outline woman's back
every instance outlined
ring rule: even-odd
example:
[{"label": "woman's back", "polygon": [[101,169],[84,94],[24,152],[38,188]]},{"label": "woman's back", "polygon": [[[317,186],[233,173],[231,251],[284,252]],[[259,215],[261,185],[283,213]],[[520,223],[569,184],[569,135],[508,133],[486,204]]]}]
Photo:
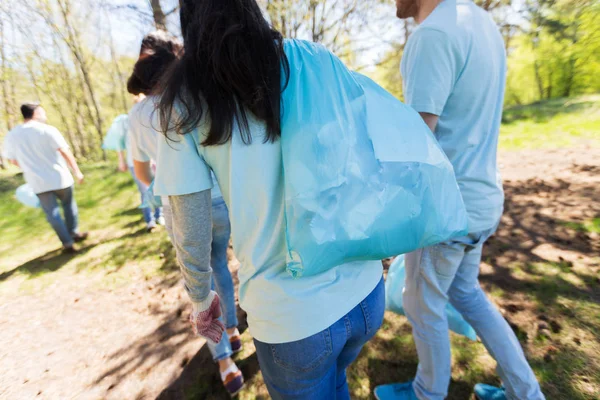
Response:
[{"label": "woman's back", "polygon": [[281,144],[281,88],[290,72],[282,35],[270,26],[256,0],[182,0],[180,13],[185,52],[164,85],[160,107],[161,123],[170,140],[160,140],[158,152],[158,168],[155,186],[157,194],[172,196],[175,245],[188,293],[193,304],[192,323],[196,332],[210,338],[217,338],[223,327],[218,318],[220,313],[218,298],[210,289],[209,242],[211,170],[216,175],[230,214],[234,250],[241,263],[239,274],[239,303],[248,315],[248,321],[265,381],[273,398],[349,398],[345,369],[357,356],[364,343],[373,335],[383,319],[384,304],[380,262],[361,262],[334,267],[321,274],[294,279],[286,270],[286,248],[284,206],[284,186]]},{"label": "woman's back", "polygon": [[264,142],[265,125],[249,113],[249,124],[253,140],[251,144],[245,144],[235,123],[231,141],[222,145],[205,147],[200,144],[208,129],[208,123],[205,119],[196,131],[183,136],[173,136],[171,142],[159,141],[158,171],[155,186],[156,193],[174,195],[192,193],[210,188],[211,184],[207,177],[212,168],[216,176],[230,213],[234,251],[241,264],[239,272],[239,293],[240,305],[248,314],[248,322],[253,336],[262,342],[273,343],[289,342],[302,339],[326,328],[350,311],[375,288],[381,279],[381,263],[377,261],[359,262],[338,266],[319,275],[294,279],[286,270],[286,257],[283,174],[280,142]]}]

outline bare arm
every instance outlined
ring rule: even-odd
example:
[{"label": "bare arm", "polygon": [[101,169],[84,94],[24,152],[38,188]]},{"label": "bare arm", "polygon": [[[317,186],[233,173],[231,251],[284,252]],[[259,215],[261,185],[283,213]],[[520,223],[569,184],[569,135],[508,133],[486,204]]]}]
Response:
[{"label": "bare arm", "polygon": [[129,169],[128,168],[126,161],[125,151],[118,151],[118,167],[119,171],[124,172],[125,172]]},{"label": "bare arm", "polygon": [[75,158],[71,151],[67,148],[59,148],[58,151],[65,160],[77,179],[78,183],[83,183],[84,176],[79,168]]},{"label": "bare arm", "polygon": [[153,176],[150,164],[150,162],[141,162],[134,159],[134,171],[137,179],[147,186],[151,186],[150,185],[153,179]]},{"label": "bare arm", "polygon": [[439,118],[439,116],[433,114],[422,112],[419,113],[424,121],[433,133],[435,130],[437,126]]},{"label": "bare arm", "polygon": [[8,161],[15,166],[19,168],[20,168],[20,166],[17,160],[15,159],[9,159]]}]

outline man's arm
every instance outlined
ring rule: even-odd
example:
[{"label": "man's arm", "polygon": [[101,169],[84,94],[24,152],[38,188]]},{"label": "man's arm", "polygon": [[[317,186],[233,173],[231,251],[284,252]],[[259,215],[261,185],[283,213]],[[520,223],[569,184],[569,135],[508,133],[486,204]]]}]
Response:
[{"label": "man's arm", "polygon": [[405,102],[419,113],[432,132],[434,132],[447,101],[451,94],[456,79],[458,60],[458,52],[449,37],[443,32],[427,28],[417,30],[410,38],[405,48],[401,66]]},{"label": "man's arm", "polygon": [[74,156],[70,150],[70,149],[62,147],[57,150],[65,160],[67,164],[74,174],[76,179],[79,184],[83,183],[84,176],[79,167]]},{"label": "man's arm", "polygon": [[430,129],[434,133],[439,119],[439,116],[429,113],[423,112],[419,113],[426,124]]},{"label": "man's arm", "polygon": [[150,161],[141,162],[143,161],[134,160],[134,171],[137,179],[147,186],[151,186],[150,185],[153,179],[153,176],[151,168]]},{"label": "man's arm", "polygon": [[20,166],[17,160],[15,159],[9,159],[8,161],[15,166],[19,168],[20,168]]}]

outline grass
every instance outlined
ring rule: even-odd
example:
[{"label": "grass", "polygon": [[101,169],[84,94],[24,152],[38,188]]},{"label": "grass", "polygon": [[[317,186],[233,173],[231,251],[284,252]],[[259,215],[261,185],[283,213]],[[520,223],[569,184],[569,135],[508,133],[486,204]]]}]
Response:
[{"label": "grass", "polygon": [[[43,289],[57,281],[69,283],[73,277],[84,275],[92,286],[106,290],[159,276],[167,280],[179,280],[172,249],[164,234],[146,235],[139,210],[138,194],[129,175],[116,172],[112,162],[84,165],[87,182],[76,189],[82,228],[92,232],[92,238],[77,256],[62,256],[58,251],[60,244],[39,210],[25,208],[14,199],[14,191],[24,180],[14,169],[0,173],[0,233],[0,296],[27,296]],[[596,400],[600,391],[600,311],[597,273],[566,262],[535,262],[524,260],[509,266],[513,278],[524,285],[528,290],[515,291],[492,284],[485,288],[491,298],[501,306],[514,301],[516,294],[524,309],[511,314],[515,328],[548,399],[567,400]],[[501,144],[503,149],[553,147],[572,144],[581,139],[596,141],[600,138],[600,94],[571,100],[554,100],[546,103],[507,109],[502,129]],[[411,380],[414,375],[418,361],[410,326],[405,318],[387,312],[384,325],[347,372],[353,399],[372,399],[373,388],[379,384]],[[494,362],[480,342],[472,342],[452,334],[453,372],[449,399],[464,400],[471,398],[473,384],[479,382],[499,384]],[[269,398],[261,376],[258,372],[247,383],[247,388],[239,395],[241,400]],[[600,218],[583,222],[562,222],[563,226],[575,232],[600,233]],[[214,391],[205,381],[187,389],[186,398],[201,398]],[[252,342],[248,333],[244,333],[245,350],[241,357],[241,364],[252,358]],[[551,333],[540,332],[535,321],[546,322],[551,326]]]},{"label": "grass", "polygon": [[41,209],[28,208],[18,203],[14,197],[15,188],[24,183],[22,176],[14,168],[0,173],[0,230],[2,237],[0,244],[0,295],[12,295],[37,292],[57,279],[66,279],[75,274],[87,274],[99,287],[112,287],[127,284],[136,279],[171,273],[176,268],[171,256],[161,258],[160,254],[172,256],[172,250],[164,234],[146,235],[139,207],[139,197],[129,174],[119,173],[113,168],[114,162],[85,165],[86,182],[75,189],[80,215],[80,229],[92,231],[91,239],[84,244],[79,255],[74,256],[62,255],[60,251],[61,244],[47,222]]},{"label": "grass", "polygon": [[545,101],[524,106],[517,106],[506,109],[503,116],[503,123],[501,129],[499,146],[503,149],[521,149],[554,148],[570,146],[583,140],[587,140],[600,143],[600,94],[568,98],[564,98]]},{"label": "grass", "polygon": [[596,233],[600,233],[600,218],[595,218],[589,221],[581,222],[563,222],[562,224],[567,227],[579,232]]}]

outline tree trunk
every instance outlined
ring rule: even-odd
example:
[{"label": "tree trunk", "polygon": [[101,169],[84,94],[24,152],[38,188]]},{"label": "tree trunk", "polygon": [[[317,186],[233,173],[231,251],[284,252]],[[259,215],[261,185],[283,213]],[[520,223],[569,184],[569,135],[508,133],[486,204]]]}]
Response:
[{"label": "tree trunk", "polygon": [[[75,62],[79,69],[85,85],[83,85],[84,90],[87,90],[95,114],[92,119],[96,128],[100,147],[103,141],[104,134],[103,131],[103,120],[99,105],[89,70],[87,62],[80,45],[79,34],[72,25],[71,22],[68,0],[58,1],[67,33],[67,45],[71,51]],[[102,148],[102,158],[106,161],[106,152]]]},{"label": "tree trunk", "polygon": [[577,61],[575,57],[571,55],[569,59],[569,67],[567,73],[568,74],[566,80],[565,87],[563,93],[563,97],[570,97],[573,86],[576,68],[576,61]]},{"label": "tree trunk", "polygon": [[[14,107],[14,102],[10,101],[12,96],[13,100],[15,95],[11,96],[11,85],[9,77],[9,71],[6,56],[5,48],[4,27],[3,21],[0,18],[0,57],[2,58],[0,75],[2,86],[2,92],[5,116],[5,121],[7,129],[10,130],[14,127],[15,123],[14,116],[15,112]],[[14,86],[12,89],[14,93]]]},{"label": "tree trunk", "polygon": [[116,52],[113,39],[111,34],[109,43],[110,47],[111,57],[114,67],[115,67],[116,77],[119,84],[120,99],[122,103],[122,109],[124,113],[127,113],[129,108],[128,103],[126,92],[126,83],[124,79]]},{"label": "tree trunk", "polygon": [[167,20],[166,16],[161,6],[160,0],[149,0],[152,9],[154,24],[157,29],[167,31],[167,23],[166,25]]}]

